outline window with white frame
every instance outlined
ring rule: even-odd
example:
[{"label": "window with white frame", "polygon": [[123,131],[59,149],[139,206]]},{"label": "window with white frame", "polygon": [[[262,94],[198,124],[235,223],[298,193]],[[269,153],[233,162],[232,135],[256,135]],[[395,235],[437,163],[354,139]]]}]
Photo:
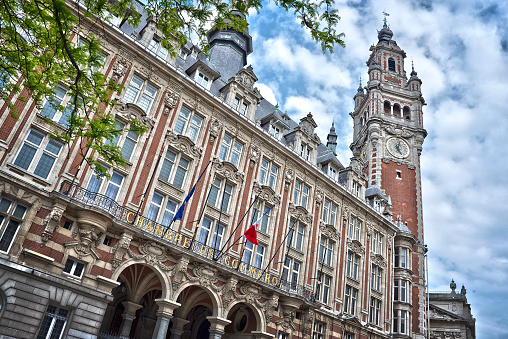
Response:
[{"label": "window with white frame", "polygon": [[369,323],[379,326],[380,324],[381,303],[381,300],[377,299],[378,298],[371,297],[370,301],[369,318]]},{"label": "window with white frame", "polygon": [[372,252],[378,254],[382,255],[383,251],[383,242],[384,236],[380,233],[378,231],[374,231],[373,233],[372,240]]},{"label": "window with white frame", "polygon": [[289,339],[289,334],[282,332],[279,331],[278,334],[277,339]]},{"label": "window with white frame", "polygon": [[316,287],[316,297],[318,301],[320,301],[325,304],[328,304],[329,298],[330,289],[331,281],[331,276],[328,275],[321,272],[317,272]]},{"label": "window with white frame", "polygon": [[161,42],[160,39],[158,39],[154,37],[150,43],[148,49],[155,54],[165,60],[167,57],[169,53],[167,49],[164,47],[163,47]]},{"label": "window with white frame", "polygon": [[355,315],[357,302],[358,294],[358,289],[352,287],[348,285],[347,284],[345,289],[344,308],[344,313]]},{"label": "window with white frame", "polygon": [[352,190],[353,194],[355,194],[358,198],[360,195],[361,190],[361,186],[357,181],[353,181],[352,186]]},{"label": "window with white frame", "polygon": [[14,162],[14,165],[28,172],[44,179],[47,179],[55,164],[64,145],[60,142],[52,139],[47,135],[35,129],[30,129],[30,130],[24,141],[22,146],[18,153]]},{"label": "window with white frame", "polygon": [[354,216],[351,216],[350,220],[349,229],[349,236],[351,239],[360,241],[362,225],[362,223],[360,219]]},{"label": "window with white frame", "polygon": [[323,339],[325,338],[326,324],[322,322],[315,321],[314,323],[313,330],[312,339]]},{"label": "window with white frame", "polygon": [[381,212],[382,204],[380,200],[376,199],[374,199],[374,208],[376,211]]},{"label": "window with white frame", "polygon": [[177,203],[169,198],[159,193],[154,192],[147,215],[147,219],[153,220],[159,223],[164,226],[169,226],[177,210]]},{"label": "window with white frame", "polygon": [[261,202],[261,203],[253,208],[253,213],[251,218],[252,222],[253,223],[257,221],[262,214],[264,216],[263,217],[259,226],[257,230],[262,232],[264,233],[268,233],[270,222],[270,211],[271,206],[268,206],[265,202]]},{"label": "window with white frame", "polygon": [[130,130],[128,131],[124,131],[126,125],[120,121],[116,120],[116,130],[119,131],[118,134],[113,136],[112,140],[107,140],[106,144],[112,146],[116,146],[121,147],[121,151],[123,158],[127,161],[131,161],[132,155],[136,147],[138,139],[138,134],[134,131]]},{"label": "window with white frame", "polygon": [[408,251],[406,248],[400,247],[396,247],[394,250],[394,266],[397,268],[406,268],[408,267],[407,258]]},{"label": "window with white frame", "polygon": [[404,310],[394,310],[393,313],[393,328],[392,332],[394,333],[403,334],[409,334],[408,312]]},{"label": "window with white frame", "polygon": [[310,189],[310,187],[302,182],[301,182],[297,180],[295,183],[294,195],[293,196],[293,201],[295,205],[300,206],[307,208],[307,204],[309,199]]},{"label": "window with white frame", "polygon": [[393,300],[395,301],[404,302],[408,302],[409,298],[409,282],[403,279],[395,279],[394,281],[393,294]]},{"label": "window with white frame", "polygon": [[335,168],[331,167],[329,167],[329,172],[328,174],[331,179],[336,180],[337,180],[337,170]]},{"label": "window with white frame", "polygon": [[180,110],[179,115],[174,128],[177,134],[185,135],[190,138],[192,142],[196,143],[203,120],[203,118],[196,114],[193,114],[189,108],[182,106]]},{"label": "window with white frame", "polygon": [[148,113],[153,103],[157,93],[157,88],[151,84],[141,78],[135,74],[131,80],[129,85],[126,90],[124,97],[124,101],[127,103],[133,103],[138,105],[144,111]]},{"label": "window with white frame", "polygon": [[0,197],[0,230],[1,234],[0,239],[0,252],[8,253],[16,236],[27,210],[27,207],[17,203],[13,200],[6,197]]},{"label": "window with white frame", "polygon": [[227,213],[230,205],[232,195],[233,187],[231,184],[227,183],[226,179],[216,178],[215,179],[211,186],[207,202],[210,205],[220,209],[223,212]]},{"label": "window with white frame", "polygon": [[281,132],[279,127],[274,125],[275,124],[271,124],[270,127],[269,133],[278,140],[280,140]]},{"label": "window with white frame", "polygon": [[97,193],[102,194],[114,201],[115,201],[122,186],[125,176],[117,171],[113,171],[109,180],[108,180],[106,185],[103,186],[104,178],[99,178],[95,172],[91,174],[87,187],[88,192],[84,195],[89,199],[94,200]]},{"label": "window with white frame", "polygon": [[382,271],[381,267],[378,266],[373,264],[371,267],[371,288],[377,291],[381,291],[382,279]]},{"label": "window with white frame", "polygon": [[263,158],[261,164],[261,166],[259,176],[259,182],[260,184],[268,186],[274,190],[276,185],[278,171],[278,167],[274,164],[267,160],[268,159]]},{"label": "window with white frame", "polygon": [[209,85],[210,81],[209,77],[204,74],[201,72],[197,72],[196,81],[198,84],[207,89],[209,88]]},{"label": "window with white frame", "polygon": [[84,272],[85,266],[85,264],[76,260],[69,258],[68,258],[64,267],[63,272],[66,274],[76,278],[81,278]]},{"label": "window with white frame", "polygon": [[233,109],[237,111],[239,111],[241,99],[239,97],[235,97],[233,104]]},{"label": "window with white frame", "polygon": [[246,115],[248,108],[249,104],[244,100],[243,100],[242,104],[241,104],[239,112],[241,113],[239,114]]},{"label": "window with white frame", "polygon": [[163,163],[159,175],[160,179],[170,183],[178,188],[182,188],[189,168],[190,161],[186,159],[178,153],[178,154],[168,149],[164,157]]},{"label": "window with white frame", "polygon": [[289,288],[293,290],[297,288],[298,284],[301,265],[301,262],[297,261],[297,260],[290,257],[285,257],[282,273],[281,280],[289,284]]},{"label": "window with white frame", "polygon": [[327,199],[324,200],[323,209],[323,214],[322,219],[325,224],[328,224],[333,226],[336,224],[337,212],[338,208],[337,204],[334,203]]},{"label": "window with white frame", "polygon": [[347,332],[345,333],[344,334],[343,339],[355,339],[355,335],[353,333]]},{"label": "window with white frame", "polygon": [[200,228],[200,234],[199,232],[198,242],[207,245],[216,250],[220,248],[224,234],[225,228],[224,224],[220,224],[215,220],[205,217]]},{"label": "window with white frame", "polygon": [[329,266],[333,265],[332,264],[333,250],[333,242],[328,238],[324,236],[321,236],[320,240],[319,249],[319,256],[318,254],[319,261]]},{"label": "window with white frame", "polygon": [[[43,107],[40,111],[40,114],[57,123],[63,126],[67,126],[70,117],[73,109],[73,105],[70,101],[70,95],[68,95],[68,91],[62,84],[58,84],[55,90],[55,95],[48,99],[45,103]],[[79,107],[80,102],[79,100],[78,107]]]},{"label": "window with white frame", "polygon": [[303,143],[301,143],[300,152],[300,156],[305,159],[305,160],[310,161],[310,158],[312,149],[307,145]]},{"label": "window with white frame", "polygon": [[228,135],[229,134],[224,134],[219,155],[219,159],[223,161],[228,161],[234,165],[238,168],[240,159],[242,154],[243,144],[234,138]]},{"label": "window with white frame", "polygon": [[38,332],[36,339],[58,339],[62,338],[65,327],[69,318],[70,312],[69,310],[50,304],[47,309],[45,313]]},{"label": "window with white frame", "polygon": [[305,229],[304,225],[299,222],[292,219],[290,221],[290,227],[287,238],[287,245],[299,251],[303,250],[304,239],[305,235]]},{"label": "window with white frame", "polygon": [[348,252],[347,258],[346,271],[346,275],[351,278],[358,280],[359,270],[360,256],[352,252]]},{"label": "window with white frame", "polygon": [[[265,246],[260,244],[259,245],[255,245],[253,244],[249,241],[247,241],[245,245],[244,251],[243,253],[242,262],[246,263],[260,269],[262,267],[264,255],[265,253]],[[254,253],[254,246],[256,247]]]}]

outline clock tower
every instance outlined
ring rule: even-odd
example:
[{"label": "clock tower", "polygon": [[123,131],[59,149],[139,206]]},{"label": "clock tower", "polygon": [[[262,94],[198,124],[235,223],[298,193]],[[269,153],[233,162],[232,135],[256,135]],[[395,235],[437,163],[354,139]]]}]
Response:
[{"label": "clock tower", "polygon": [[366,175],[368,187],[376,186],[382,189],[390,199],[392,205],[394,222],[401,220],[416,238],[417,242],[412,248],[411,269],[412,273],[411,306],[411,331],[415,337],[421,337],[426,330],[425,305],[425,269],[424,254],[427,250],[424,246],[420,161],[422,146],[427,133],[423,126],[423,117],[422,108],[426,104],[421,92],[421,82],[413,67],[408,79],[404,66],[405,53],[392,38],[393,33],[388,26],[385,19],[383,27],[378,33],[378,42],[370,48],[371,53],[367,63],[369,76],[365,87],[360,86],[354,98],[355,107],[351,115],[354,121],[354,131],[353,142],[350,146],[353,154],[352,165]]}]

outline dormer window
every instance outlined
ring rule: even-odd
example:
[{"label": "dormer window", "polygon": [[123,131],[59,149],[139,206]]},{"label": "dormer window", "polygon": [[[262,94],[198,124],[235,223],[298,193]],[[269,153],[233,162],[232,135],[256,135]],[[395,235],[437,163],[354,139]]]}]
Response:
[{"label": "dormer window", "polygon": [[334,180],[338,179],[337,178],[337,170],[335,168],[331,167],[329,169],[329,177],[333,179]]},{"label": "dormer window", "polygon": [[234,110],[238,111],[240,114],[245,115],[247,111],[248,105],[248,103],[244,100],[238,97],[235,97],[233,104],[233,106]]},{"label": "dormer window", "polygon": [[300,156],[305,159],[305,160],[310,161],[311,149],[311,148],[306,145],[303,142],[301,145],[300,152]]},{"label": "dormer window", "polygon": [[280,139],[280,131],[279,127],[278,127],[273,124],[271,124],[270,130],[270,134],[278,140]]},{"label": "dormer window", "polygon": [[354,181],[353,180],[352,190],[353,194],[357,196],[358,197],[360,196],[361,186],[358,182]]},{"label": "dormer window", "polygon": [[240,111],[241,114],[244,115],[246,114],[248,108],[248,104],[244,101],[241,106]]},{"label": "dormer window", "polygon": [[181,50],[180,49],[179,56],[184,60],[185,60],[187,55],[187,53],[185,51]]},{"label": "dormer window", "polygon": [[238,107],[239,109],[241,99],[239,97],[235,97],[233,105],[234,110],[237,110],[238,112]]},{"label": "dormer window", "polygon": [[208,89],[209,79],[207,76],[200,72],[198,72],[197,81],[197,83],[204,87]]},{"label": "dormer window", "polygon": [[391,71],[395,72],[396,70],[395,64],[395,60],[393,58],[389,58],[388,61],[388,67],[389,71]]},{"label": "dormer window", "polygon": [[150,51],[154,53],[160,57],[165,60],[169,53],[167,49],[166,48],[162,46],[161,42],[155,38],[150,42],[149,48]]}]

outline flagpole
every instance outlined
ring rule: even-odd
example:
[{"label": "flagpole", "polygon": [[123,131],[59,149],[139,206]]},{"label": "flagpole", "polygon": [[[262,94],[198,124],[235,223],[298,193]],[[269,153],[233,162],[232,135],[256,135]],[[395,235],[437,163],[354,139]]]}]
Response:
[{"label": "flagpole", "polygon": [[193,243],[195,240],[195,238],[200,227],[202,217],[208,201],[211,191],[213,185],[216,179],[216,173],[215,173],[207,195],[206,199],[203,204],[203,208],[202,209],[199,217],[197,221],[199,221],[198,222],[194,231],[189,248],[191,248]]},{"label": "flagpole", "polygon": [[[285,242],[287,237],[288,237],[290,231],[294,231],[294,225],[297,223],[301,215],[300,213],[298,216],[298,217],[293,225],[293,226],[291,226],[286,235],[279,245],[276,251],[265,268],[262,272],[258,279],[259,281],[263,275],[266,271],[279,251],[281,247]],[[281,278],[282,280],[282,277]]]},{"label": "flagpole", "polygon": [[[220,203],[219,210],[219,217],[218,222],[215,228],[216,231],[218,229],[216,228],[220,225],[222,214],[222,207],[224,202],[224,198],[226,189],[227,181],[228,180],[224,179],[225,180],[224,184],[224,188],[222,192],[221,205]],[[217,240],[218,237],[215,237],[213,245],[214,252],[213,253],[213,260],[217,260],[215,252],[216,248],[215,248]]]},{"label": "flagpole", "polygon": [[162,147],[159,153],[159,156],[156,163],[153,171],[146,189],[142,196],[140,204],[138,208],[137,214],[139,214],[139,212],[141,209],[145,198],[147,193],[149,190],[153,180],[153,178],[157,169],[161,158],[163,153],[164,147]]},{"label": "flagpole", "polygon": [[[320,271],[318,272],[320,275],[322,281],[323,279],[323,269],[324,263],[326,256],[328,248],[329,240],[329,238],[327,238],[324,251],[323,252],[323,258],[322,258]],[[320,288],[322,282],[317,278],[316,277],[317,283],[315,295],[317,295],[318,291],[318,287]],[[318,253],[318,260],[319,258],[319,251]]]},{"label": "flagpole", "polygon": [[[245,239],[247,240],[243,243],[242,248],[240,252],[239,262],[242,262],[242,260],[244,252],[248,239]],[[254,217],[254,212],[252,215],[251,222],[251,226],[254,221],[255,215]],[[255,199],[257,200],[255,209],[256,211],[259,205],[259,200]],[[240,266],[240,264],[237,269],[238,270]],[[254,252],[255,251],[251,252],[254,253]],[[254,250],[254,247],[253,248]]]}]

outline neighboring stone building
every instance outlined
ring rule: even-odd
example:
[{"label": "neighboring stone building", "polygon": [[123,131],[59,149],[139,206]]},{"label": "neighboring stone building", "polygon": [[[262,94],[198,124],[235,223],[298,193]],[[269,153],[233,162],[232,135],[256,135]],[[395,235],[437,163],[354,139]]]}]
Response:
[{"label": "neighboring stone building", "polygon": [[430,311],[429,309],[430,327],[430,339],[476,339],[475,323],[476,319],[472,316],[470,303],[468,305],[466,294],[466,289],[463,284],[459,295],[455,291],[456,285],[453,279],[450,285],[451,292],[430,292],[429,297]]},{"label": "neighboring stone building", "polygon": [[[386,21],[368,58],[369,82],[355,94],[353,156],[347,168],[336,157],[337,136],[333,123],[324,144],[315,132],[317,125],[311,113],[297,121],[264,99],[255,86],[258,79],[246,59],[253,49],[251,35],[230,30],[210,30],[210,55],[206,58],[194,45],[183,46],[177,58],[172,60],[160,45],[157,25],[143,14],[139,28],[130,27],[124,17],[102,32],[105,75],[124,86],[122,93],[112,94],[118,105],[112,111],[125,128],[134,117],[145,124],[149,131],[140,137],[127,132],[115,140],[128,162],[126,168],[110,168],[111,179],[98,179],[88,166],[80,167],[79,143],[63,144],[48,137],[52,129],[43,116],[60,123],[63,115],[44,106],[39,112],[32,101],[15,101],[21,119],[14,121],[3,101],[0,108],[0,336],[20,338],[38,337],[99,338],[129,337],[178,338],[425,338],[428,334],[426,323],[424,248],[421,196],[420,154],[426,133],[423,127],[421,83],[414,69],[408,81],[404,68],[405,54],[394,41]],[[258,229],[259,245],[228,246],[268,209]],[[180,221],[170,222],[202,171],[201,177]],[[56,99],[66,104],[66,86],[62,81]]]}]

